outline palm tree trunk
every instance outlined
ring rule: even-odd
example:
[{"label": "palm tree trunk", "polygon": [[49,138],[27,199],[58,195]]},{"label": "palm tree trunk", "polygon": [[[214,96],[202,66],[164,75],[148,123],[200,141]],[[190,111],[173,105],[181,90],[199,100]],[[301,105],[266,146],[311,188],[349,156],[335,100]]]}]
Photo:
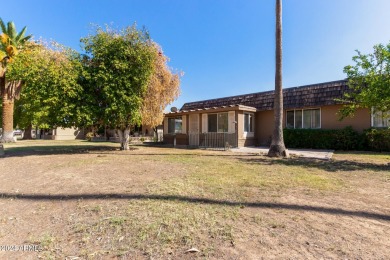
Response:
[{"label": "palm tree trunk", "polygon": [[[8,99],[8,97],[7,93],[2,93],[2,118],[3,132],[2,137],[0,142],[5,142],[3,143],[10,142],[15,142],[14,138],[13,137],[13,120],[14,104],[14,100],[12,99]],[[2,82],[6,82],[3,79]]]},{"label": "palm tree trunk", "polygon": [[284,144],[283,133],[283,100],[282,77],[282,0],[276,0],[276,61],[275,84],[274,112],[274,129],[272,137],[271,145],[267,156],[274,157],[287,157],[288,155]]}]

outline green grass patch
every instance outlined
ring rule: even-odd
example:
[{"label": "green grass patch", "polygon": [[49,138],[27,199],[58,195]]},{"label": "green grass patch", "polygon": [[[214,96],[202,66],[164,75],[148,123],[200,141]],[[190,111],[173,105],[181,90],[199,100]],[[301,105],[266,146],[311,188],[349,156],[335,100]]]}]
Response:
[{"label": "green grass patch", "polygon": [[365,162],[387,163],[389,163],[390,161],[390,153],[386,152],[365,152],[353,151],[349,152],[343,151],[336,151],[334,154],[334,159],[343,160],[351,160]]},{"label": "green grass patch", "polygon": [[165,155],[165,160],[171,162],[176,162],[189,168],[189,174],[167,180],[150,187],[150,192],[153,193],[173,195],[185,195],[210,198],[236,200],[244,200],[256,196],[256,191],[276,190],[294,188],[301,188],[319,190],[336,190],[343,187],[343,181],[335,175],[326,174],[320,169],[300,164],[285,165],[275,160],[269,159],[255,160],[262,157],[253,157],[253,161],[242,161],[240,157],[222,156]]}]

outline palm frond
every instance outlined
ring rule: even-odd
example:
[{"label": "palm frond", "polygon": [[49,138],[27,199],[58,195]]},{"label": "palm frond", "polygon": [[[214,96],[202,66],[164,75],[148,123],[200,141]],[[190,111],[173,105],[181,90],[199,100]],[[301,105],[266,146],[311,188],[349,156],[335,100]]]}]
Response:
[{"label": "palm frond", "polygon": [[17,35],[15,39],[16,43],[19,43],[20,40],[24,38],[24,35],[27,28],[27,26],[25,26]]},{"label": "palm frond", "polygon": [[3,33],[7,33],[7,29],[2,19],[0,17],[0,26]]},{"label": "palm frond", "polygon": [[8,25],[8,36],[10,37],[11,41],[14,41],[16,37],[17,34],[16,29],[14,22],[10,21],[7,25]]},{"label": "palm frond", "polygon": [[22,45],[26,43],[28,40],[32,38],[32,35],[29,35],[19,40],[18,45]]}]

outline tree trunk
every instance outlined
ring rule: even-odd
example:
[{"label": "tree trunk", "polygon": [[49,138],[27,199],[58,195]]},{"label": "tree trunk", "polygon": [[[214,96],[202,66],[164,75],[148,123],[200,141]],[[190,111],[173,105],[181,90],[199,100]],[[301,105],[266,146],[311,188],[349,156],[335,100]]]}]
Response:
[{"label": "tree trunk", "polygon": [[154,136],[154,140],[155,142],[159,142],[158,131],[157,127],[153,127],[152,130],[153,128]]},{"label": "tree trunk", "polygon": [[123,150],[129,150],[130,127],[126,127],[123,131],[122,129],[117,129],[120,142],[120,149]]},{"label": "tree trunk", "polygon": [[13,120],[14,104],[14,100],[9,100],[8,97],[7,93],[3,93],[2,98],[2,123],[3,132],[2,137],[0,142],[6,143],[9,142],[15,142],[15,140],[13,137]]},{"label": "tree trunk", "polygon": [[23,140],[29,140],[33,139],[32,134],[32,125],[30,125],[25,129],[24,133],[23,138]]},{"label": "tree trunk", "polygon": [[275,88],[274,111],[274,129],[270,148],[268,152],[268,156],[273,157],[287,157],[288,155],[284,144],[283,133],[283,100],[282,77],[282,0],[276,0],[276,57]]}]

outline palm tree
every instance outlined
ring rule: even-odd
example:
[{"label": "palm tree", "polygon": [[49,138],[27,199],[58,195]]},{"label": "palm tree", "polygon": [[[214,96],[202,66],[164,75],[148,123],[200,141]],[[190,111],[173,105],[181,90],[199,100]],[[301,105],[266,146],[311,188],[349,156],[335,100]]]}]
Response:
[{"label": "palm tree", "polygon": [[2,137],[0,142],[13,142],[13,124],[14,102],[16,94],[20,92],[21,88],[21,81],[6,82],[6,72],[8,63],[12,62],[15,57],[22,48],[23,46],[32,36],[24,36],[25,32],[27,28],[25,27],[17,34],[16,28],[13,22],[8,22],[7,27],[0,17],[0,25],[2,33],[0,36],[0,92],[2,99]]},{"label": "palm tree", "polygon": [[283,100],[282,77],[282,0],[276,0],[276,61],[275,84],[274,112],[274,129],[270,148],[268,152],[268,156],[273,157],[287,157],[288,155],[287,151],[284,144],[283,133]]}]

